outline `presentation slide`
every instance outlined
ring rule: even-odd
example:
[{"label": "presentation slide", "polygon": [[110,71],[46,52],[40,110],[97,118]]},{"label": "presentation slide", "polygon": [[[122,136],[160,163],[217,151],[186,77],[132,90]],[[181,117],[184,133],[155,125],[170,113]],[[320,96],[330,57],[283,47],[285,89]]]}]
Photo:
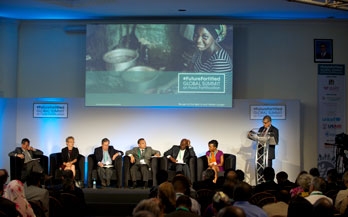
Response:
[{"label": "presentation slide", "polygon": [[232,108],[233,85],[233,26],[222,24],[133,24],[93,24],[87,25],[86,55],[86,73],[85,102],[86,106],[146,107],[209,107]]}]

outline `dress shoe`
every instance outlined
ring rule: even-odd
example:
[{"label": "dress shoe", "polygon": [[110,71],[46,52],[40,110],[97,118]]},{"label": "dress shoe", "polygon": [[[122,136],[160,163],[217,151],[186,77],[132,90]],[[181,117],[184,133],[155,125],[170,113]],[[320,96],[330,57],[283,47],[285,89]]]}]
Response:
[{"label": "dress shoe", "polygon": [[107,181],[103,180],[102,179],[101,184],[103,187],[106,187],[106,182]]},{"label": "dress shoe", "polygon": [[106,186],[109,187],[110,185],[110,181],[108,179],[106,182]]},{"label": "dress shoe", "polygon": [[133,189],[137,187],[136,181],[135,183],[134,181],[131,188]]}]

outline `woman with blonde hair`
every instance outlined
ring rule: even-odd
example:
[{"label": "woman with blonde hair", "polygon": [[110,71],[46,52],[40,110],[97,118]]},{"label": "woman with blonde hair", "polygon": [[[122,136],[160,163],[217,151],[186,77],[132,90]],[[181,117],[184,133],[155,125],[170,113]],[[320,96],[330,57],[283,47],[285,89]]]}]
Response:
[{"label": "woman with blonde hair", "polygon": [[158,196],[157,196],[160,201],[160,206],[165,214],[171,213],[171,212],[175,211],[176,207],[176,196],[173,185],[169,182],[167,181],[159,185],[158,190]]}]

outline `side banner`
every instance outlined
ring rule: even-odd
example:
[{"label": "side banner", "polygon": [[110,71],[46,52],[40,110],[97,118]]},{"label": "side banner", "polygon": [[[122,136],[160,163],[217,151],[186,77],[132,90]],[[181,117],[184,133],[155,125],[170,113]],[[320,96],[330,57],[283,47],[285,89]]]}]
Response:
[{"label": "side banner", "polygon": [[[337,147],[335,143],[335,135],[342,133],[346,133],[345,118],[346,93],[345,80],[345,65],[341,64],[318,64],[318,168],[322,177],[326,177],[327,170],[335,168],[339,170],[340,165],[337,165],[336,159],[341,151]],[[344,171],[339,171],[337,172],[341,173]]]}]

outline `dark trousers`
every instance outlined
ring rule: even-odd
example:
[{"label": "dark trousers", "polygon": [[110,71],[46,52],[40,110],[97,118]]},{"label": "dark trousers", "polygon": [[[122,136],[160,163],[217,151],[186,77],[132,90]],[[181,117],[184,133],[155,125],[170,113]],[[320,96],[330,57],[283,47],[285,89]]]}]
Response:
[{"label": "dark trousers", "polygon": [[142,180],[147,182],[148,181],[149,173],[149,166],[146,164],[134,164],[130,169],[130,173],[132,181],[135,182],[136,180],[136,175],[139,170],[140,170],[142,176]]},{"label": "dark trousers", "polygon": [[188,165],[189,164],[176,164],[172,163],[170,166],[170,170],[175,170],[177,172],[182,172],[185,177],[190,180],[191,178],[190,173],[190,169]]},{"label": "dark trousers", "polygon": [[21,181],[24,182],[26,181],[31,172],[42,173],[44,172],[44,170],[40,164],[38,160],[33,160],[26,163],[24,163],[23,168],[21,174]]},{"label": "dark trousers", "polygon": [[109,168],[99,167],[97,169],[98,175],[100,179],[103,182],[101,183],[106,182],[107,185],[110,185],[110,181],[112,176],[113,170],[113,168]]}]

